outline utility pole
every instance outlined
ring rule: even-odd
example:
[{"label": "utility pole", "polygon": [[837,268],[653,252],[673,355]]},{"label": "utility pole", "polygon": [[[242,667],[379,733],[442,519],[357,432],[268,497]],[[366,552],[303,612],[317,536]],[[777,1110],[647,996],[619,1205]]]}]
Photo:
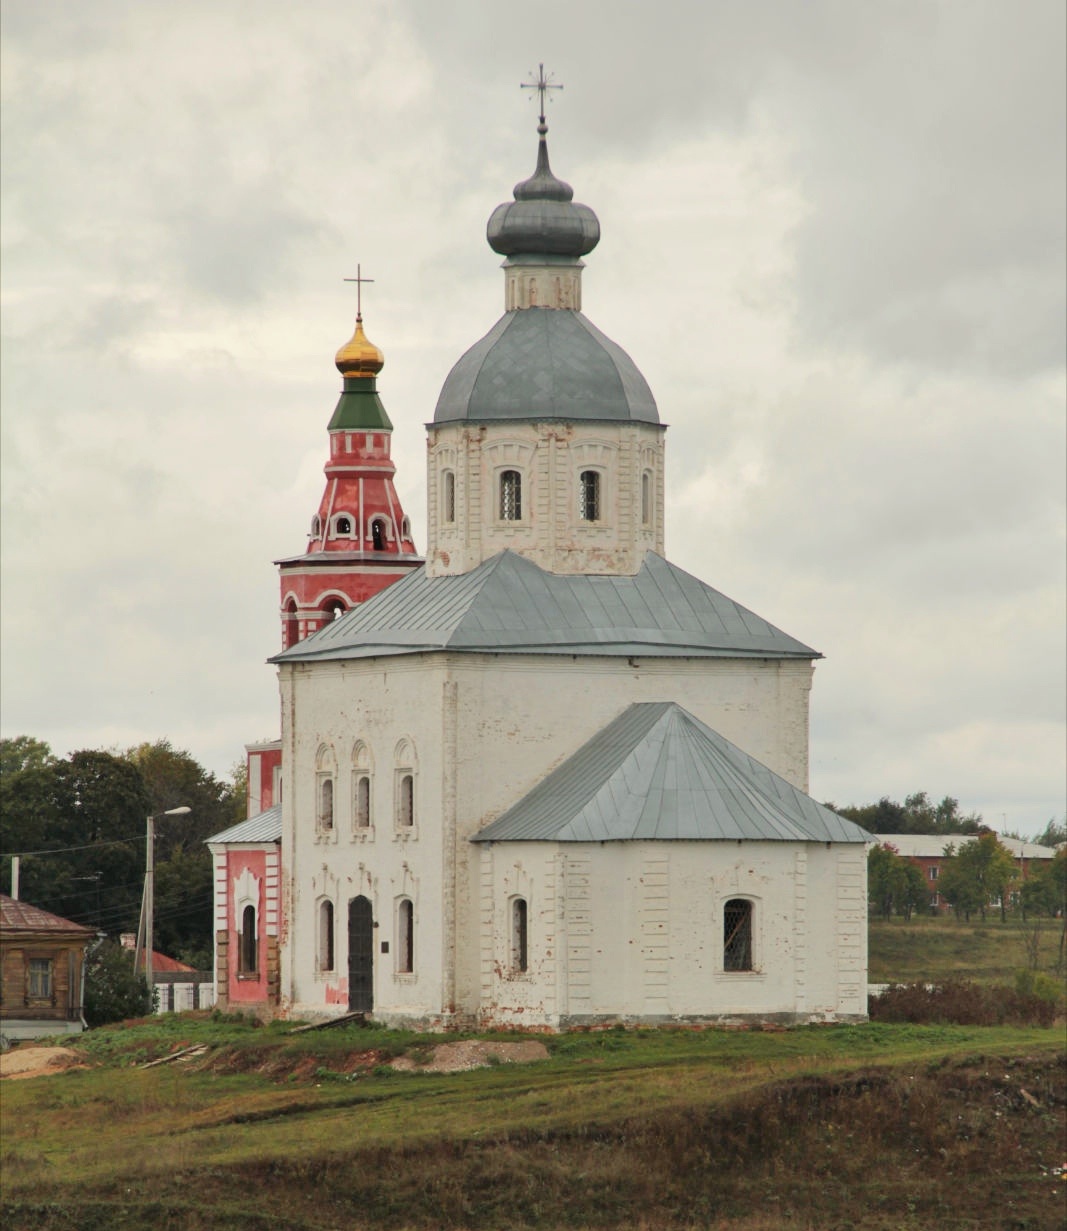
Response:
[{"label": "utility pole", "polygon": [[161,817],[188,815],[192,809],[187,806],[181,806],[153,815],[149,815],[147,819],[145,880],[142,908],[142,918],[145,935],[145,977],[148,990],[151,996],[154,990],[153,969],[154,923],[154,855],[155,821]]}]

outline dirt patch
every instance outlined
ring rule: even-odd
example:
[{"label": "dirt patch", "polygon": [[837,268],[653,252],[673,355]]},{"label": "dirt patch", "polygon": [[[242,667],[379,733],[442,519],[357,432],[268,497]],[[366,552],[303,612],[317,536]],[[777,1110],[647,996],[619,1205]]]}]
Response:
[{"label": "dirt patch", "polygon": [[83,1057],[78,1053],[70,1049],[59,1047],[29,1047],[16,1049],[0,1055],[0,1079],[19,1079],[51,1075],[74,1068],[85,1068]]},{"label": "dirt patch", "polygon": [[422,1065],[406,1055],[391,1062],[394,1069],[404,1071],[450,1072],[470,1070],[496,1063],[525,1063],[547,1059],[550,1053],[544,1043],[534,1040],[526,1040],[519,1042],[497,1042],[474,1040],[463,1040],[458,1042],[441,1044],[433,1048],[429,1059]]}]

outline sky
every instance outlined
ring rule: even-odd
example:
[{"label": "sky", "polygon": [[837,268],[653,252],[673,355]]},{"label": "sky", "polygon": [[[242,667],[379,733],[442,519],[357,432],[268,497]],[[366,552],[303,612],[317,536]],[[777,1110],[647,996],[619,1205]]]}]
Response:
[{"label": "sky", "polygon": [[266,660],[281,647],[275,559],[302,551],[323,484],[327,425],[341,385],[332,356],[352,333],[356,263],[375,282],[362,291],[366,332],[387,356],[378,389],[393,421],[397,489],[425,550],[425,429],[450,366],[503,312],[503,275],[485,240],[485,220],[535,166],[536,103],[519,85],[542,63],[561,85],[548,107],[551,166],[599,216],[603,239],[585,261],[583,312],[639,364],[667,430],[667,556],[821,653],[812,694],[811,794],[841,804],[949,794],[997,828],[1033,834],[1065,814],[1065,10],[1061,0],[659,0],[540,0],[302,0],[5,0],[2,9],[2,352],[1,734],[43,738],[59,754],[167,738],[221,777],[279,726],[277,680]]}]

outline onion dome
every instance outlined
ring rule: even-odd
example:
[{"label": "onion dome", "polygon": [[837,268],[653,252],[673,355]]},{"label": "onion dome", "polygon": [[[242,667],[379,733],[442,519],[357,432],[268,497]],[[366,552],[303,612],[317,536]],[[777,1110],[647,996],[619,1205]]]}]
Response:
[{"label": "onion dome", "polygon": [[546,141],[547,127],[543,114],[538,125],[539,141],[536,169],[532,176],[516,185],[513,190],[514,202],[501,204],[493,212],[487,224],[487,240],[494,251],[505,256],[553,256],[577,259],[591,251],[600,239],[599,221],[590,207],[573,202],[573,187],[555,176],[550,167]]},{"label": "onion dome", "polygon": [[362,315],[358,313],[353,337],[336,353],[335,364],[345,378],[360,378],[375,377],[384,365],[384,356],[382,351],[367,339],[363,330]]}]

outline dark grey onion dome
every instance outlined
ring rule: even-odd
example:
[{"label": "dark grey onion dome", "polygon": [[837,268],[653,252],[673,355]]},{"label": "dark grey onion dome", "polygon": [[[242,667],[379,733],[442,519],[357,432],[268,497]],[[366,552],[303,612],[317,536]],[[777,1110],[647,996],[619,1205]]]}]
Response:
[{"label": "dark grey onion dome", "polygon": [[600,231],[598,219],[590,207],[573,202],[573,188],[553,175],[549,163],[545,127],[542,119],[536,169],[532,177],[517,184],[513,190],[514,202],[498,205],[487,223],[487,240],[494,251],[504,256],[545,255],[578,258],[590,252],[599,241]]},{"label": "dark grey onion dome", "polygon": [[640,422],[659,424],[657,407],[649,386],[630,357],[578,311],[530,309],[505,313],[489,333],[462,356],[446,378],[434,413],[434,422],[521,420]]}]

